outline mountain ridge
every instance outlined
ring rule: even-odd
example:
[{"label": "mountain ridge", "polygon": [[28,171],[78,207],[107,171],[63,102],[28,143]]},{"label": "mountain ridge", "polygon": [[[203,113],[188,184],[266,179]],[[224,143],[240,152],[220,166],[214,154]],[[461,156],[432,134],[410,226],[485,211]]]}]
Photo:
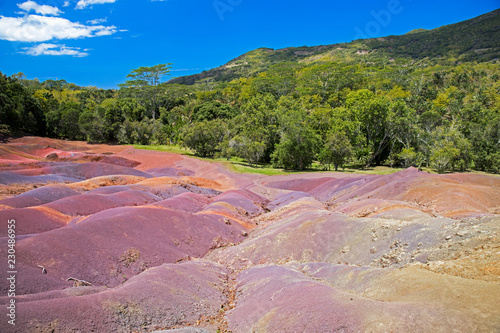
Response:
[{"label": "mountain ridge", "polygon": [[439,27],[431,30],[415,29],[403,35],[395,35],[366,39],[360,39],[349,42],[326,45],[291,47],[276,49],[265,47],[258,48],[245,53],[220,66],[201,73],[172,79],[167,83],[176,83],[190,85],[203,81],[210,80],[221,82],[227,82],[240,77],[250,77],[266,70],[273,65],[286,62],[297,63],[303,62],[312,57],[319,58],[311,62],[329,62],[336,60],[329,55],[336,50],[350,50],[352,54],[364,55],[371,54],[371,58],[378,57],[384,57],[388,59],[399,58],[411,60],[420,60],[428,58],[436,62],[441,62],[445,61],[454,63],[476,61],[483,62],[500,58],[500,8],[493,11],[465,21]]}]

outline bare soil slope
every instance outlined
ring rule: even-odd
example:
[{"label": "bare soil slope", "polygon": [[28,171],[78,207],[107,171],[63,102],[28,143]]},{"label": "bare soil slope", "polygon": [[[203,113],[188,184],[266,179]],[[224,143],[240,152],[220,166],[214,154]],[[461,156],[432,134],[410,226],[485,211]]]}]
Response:
[{"label": "bare soil slope", "polygon": [[8,324],[4,313],[0,322],[0,332],[354,332],[494,332],[500,330],[500,177],[464,174],[432,175],[413,168],[390,175],[363,175],[335,173],[295,174],[284,176],[241,175],[232,173],[220,165],[169,153],[140,150],[125,146],[90,145],[86,143],[28,137],[0,144],[0,258],[0,306],[5,310],[8,303],[7,264],[8,220],[16,220],[16,327]]}]

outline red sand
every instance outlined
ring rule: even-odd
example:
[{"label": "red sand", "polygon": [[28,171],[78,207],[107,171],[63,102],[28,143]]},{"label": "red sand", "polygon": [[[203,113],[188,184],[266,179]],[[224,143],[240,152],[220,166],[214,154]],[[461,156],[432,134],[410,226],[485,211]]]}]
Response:
[{"label": "red sand", "polygon": [[44,204],[64,198],[81,194],[74,190],[63,185],[49,185],[40,188],[34,189],[30,191],[26,192],[15,197],[2,200],[0,200],[0,204],[16,208],[30,207]]},{"label": "red sand", "polygon": [[[125,207],[105,210],[90,216],[75,225],[69,225],[24,239],[17,242],[18,261],[34,267],[42,264],[48,271],[47,278],[67,278],[72,276],[89,281],[96,285],[115,286],[122,282],[124,274],[129,278],[146,268],[156,266],[166,262],[172,263],[190,257],[203,257],[209,250],[230,243],[237,243],[243,239],[242,232],[243,228],[237,223],[227,224],[218,216],[202,214],[196,214],[156,207]],[[29,282],[18,287],[18,294],[48,291],[43,285],[38,289]],[[138,259],[128,259],[127,251],[136,251],[140,254]],[[18,274],[28,275],[21,269]],[[2,247],[1,253],[5,254]]]},{"label": "red sand", "polygon": [[[170,327],[194,325],[202,319],[200,311],[209,319],[218,318],[221,307],[225,304],[224,283],[225,270],[208,263],[195,263],[189,262],[176,265],[166,264],[150,269],[131,279],[117,288],[105,290],[90,287],[70,288],[63,293],[52,295],[48,292],[38,299],[31,296],[17,298],[17,312],[25,314],[17,319],[16,328],[20,331],[34,330],[41,333],[48,327],[57,332],[115,332],[150,331]],[[1,332],[13,331],[3,319],[0,325]],[[210,326],[210,322],[204,324]]]},{"label": "red sand", "polygon": [[414,331],[415,326],[424,331],[443,331],[459,318],[453,316],[453,312],[430,306],[420,306],[409,303],[392,303],[368,299],[354,294],[344,292],[309,277],[298,270],[279,266],[270,266],[252,268],[241,274],[238,280],[239,288],[238,306],[229,315],[229,328],[235,332],[345,332],[396,331],[405,332]]},{"label": "red sand", "polygon": [[69,223],[71,219],[71,217],[54,210],[47,207],[36,207],[32,208],[13,209],[5,210],[0,210],[0,220],[1,222],[0,237],[7,237],[7,221],[13,219],[16,221],[16,235],[23,235],[40,233],[61,227]]},{"label": "red sand", "polygon": [[127,206],[140,206],[162,200],[161,198],[151,194],[140,191],[123,191],[116,193],[107,195],[93,194],[82,194],[77,196],[61,199],[45,205],[47,207],[67,215],[72,216],[78,215],[83,216],[91,215],[101,211],[113,208]]},{"label": "red sand", "polygon": [[[0,320],[0,332],[54,331],[139,332],[191,327],[191,332],[337,332],[363,331],[378,332],[403,331],[438,332],[458,331],[491,332],[500,330],[499,285],[500,177],[464,174],[432,175],[412,168],[390,175],[368,175],[333,173],[296,174],[272,176],[234,174],[219,164],[168,153],[134,149],[128,146],[109,146],[31,137],[0,144],[0,201],[0,257],[7,258],[7,220],[16,219],[16,253],[18,321],[15,329]],[[5,309],[8,300],[6,282],[0,285],[0,306]],[[90,282],[93,286],[72,287],[69,277]],[[0,281],[6,281],[7,268],[5,259],[0,266]]]}]

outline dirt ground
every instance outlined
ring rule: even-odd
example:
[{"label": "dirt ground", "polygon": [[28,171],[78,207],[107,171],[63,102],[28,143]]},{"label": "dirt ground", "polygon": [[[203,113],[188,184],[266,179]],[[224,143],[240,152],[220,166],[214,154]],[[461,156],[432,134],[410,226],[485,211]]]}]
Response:
[{"label": "dirt ground", "polygon": [[[334,173],[294,174],[282,176],[245,175],[232,173],[219,164],[169,153],[135,149],[129,146],[95,145],[27,136],[0,144],[0,257],[7,259],[8,221],[16,220],[16,327],[0,320],[0,332],[394,332],[500,332],[500,177],[465,174],[434,175],[412,168],[389,175],[369,175]],[[6,309],[10,284],[0,283],[0,307]],[[2,260],[0,280],[7,281],[7,260]]]}]

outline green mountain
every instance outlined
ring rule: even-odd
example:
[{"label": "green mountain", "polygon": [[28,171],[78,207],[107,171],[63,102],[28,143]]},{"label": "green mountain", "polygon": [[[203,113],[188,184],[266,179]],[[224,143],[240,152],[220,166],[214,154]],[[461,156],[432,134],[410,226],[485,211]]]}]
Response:
[{"label": "green mountain", "polygon": [[484,62],[500,57],[500,9],[491,12],[469,20],[431,30],[419,29],[413,30],[404,35],[358,40],[348,43],[314,46],[291,47],[282,49],[260,48],[246,53],[219,67],[193,75],[175,78],[168,82],[191,85],[202,81],[209,80],[226,82],[239,77],[250,77],[260,72],[268,70],[273,64],[286,63],[343,62],[357,62],[388,63],[397,59],[419,60],[426,59],[435,63],[454,65],[459,63],[473,61]]},{"label": "green mountain", "polygon": [[406,35],[414,34],[417,33],[429,31],[428,29],[418,28],[420,29],[416,29],[412,30],[405,34]]}]

